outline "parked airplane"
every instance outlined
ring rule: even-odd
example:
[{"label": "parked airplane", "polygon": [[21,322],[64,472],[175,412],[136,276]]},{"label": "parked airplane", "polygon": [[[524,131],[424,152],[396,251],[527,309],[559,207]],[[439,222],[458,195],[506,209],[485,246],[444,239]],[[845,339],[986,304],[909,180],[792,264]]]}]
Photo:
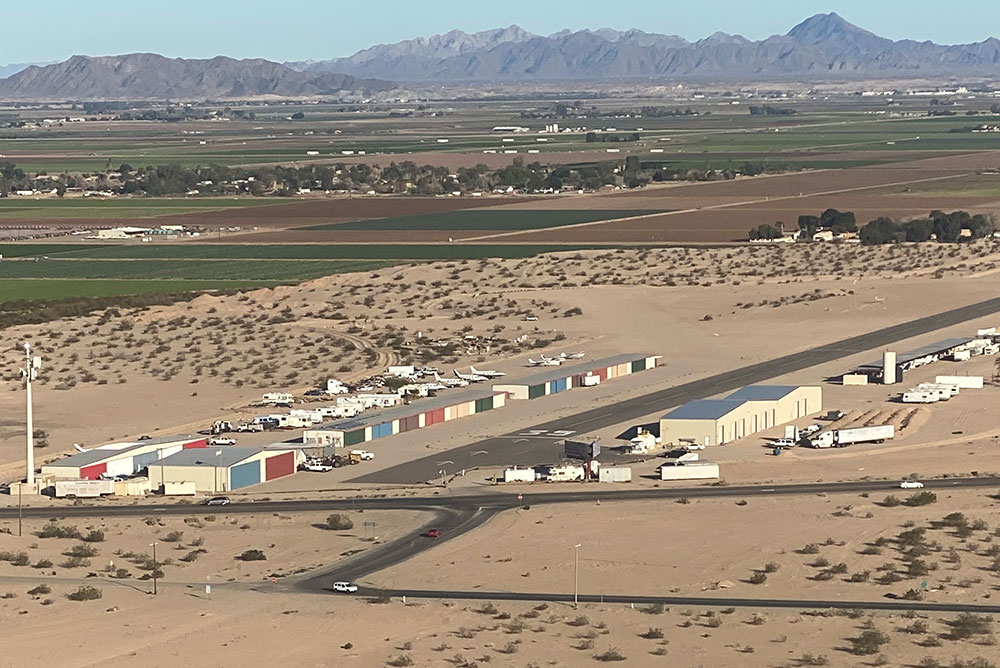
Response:
[{"label": "parked airplane", "polygon": [[469,385],[469,381],[458,378],[441,378],[436,371],[433,375],[435,382],[448,387],[464,387]]},{"label": "parked airplane", "polygon": [[475,374],[460,374],[457,370],[453,370],[454,374],[458,379],[465,380],[471,382],[479,382],[483,381],[488,380],[487,377],[481,375]]},{"label": "parked airplane", "polygon": [[562,360],[558,358],[547,358],[543,355],[540,360],[535,360],[531,358],[528,359],[529,365],[534,367],[549,366],[561,366]]},{"label": "parked airplane", "polygon": [[495,370],[478,370],[473,366],[470,367],[472,374],[482,376],[488,378],[497,378],[502,377],[506,375],[504,372],[500,372]]},{"label": "parked airplane", "polygon": [[580,359],[585,356],[585,352],[578,352],[566,353],[564,352],[559,356],[564,359]]}]

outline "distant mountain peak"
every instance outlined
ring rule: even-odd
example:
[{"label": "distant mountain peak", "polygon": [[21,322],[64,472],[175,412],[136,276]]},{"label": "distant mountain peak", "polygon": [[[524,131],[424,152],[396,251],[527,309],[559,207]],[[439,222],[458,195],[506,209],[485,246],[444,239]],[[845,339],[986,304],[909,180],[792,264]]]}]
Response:
[{"label": "distant mountain peak", "polygon": [[799,42],[811,44],[818,44],[831,40],[862,37],[869,38],[884,39],[847,21],[837,13],[832,12],[825,14],[818,14],[808,18],[794,27],[786,35]]}]

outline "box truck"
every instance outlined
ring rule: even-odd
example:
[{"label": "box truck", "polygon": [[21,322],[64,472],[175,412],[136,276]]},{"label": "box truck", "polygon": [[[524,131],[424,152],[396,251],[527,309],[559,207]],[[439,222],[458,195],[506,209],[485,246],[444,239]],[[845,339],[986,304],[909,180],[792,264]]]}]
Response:
[{"label": "box truck", "polygon": [[844,429],[825,431],[808,438],[809,445],[814,448],[843,447],[853,444],[870,442],[881,443],[894,437],[894,425],[881,425],[874,426]]}]

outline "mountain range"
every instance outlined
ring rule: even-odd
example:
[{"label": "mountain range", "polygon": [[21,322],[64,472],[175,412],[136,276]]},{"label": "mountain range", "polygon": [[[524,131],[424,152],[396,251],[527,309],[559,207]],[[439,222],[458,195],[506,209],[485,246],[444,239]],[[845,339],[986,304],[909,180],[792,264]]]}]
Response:
[{"label": "mountain range", "polygon": [[469,34],[458,30],[436,36],[374,46],[342,59],[286,63],[294,69],[310,72],[332,72],[410,82],[460,82],[642,78],[677,78],[723,80],[890,76],[908,78],[947,74],[964,75],[1000,75],[1000,40],[991,38],[979,43],[948,46],[910,40],[893,41],[853,25],[835,13],[814,15],[786,33],[758,41],[719,32],[694,43],[675,35],[607,29],[558,32],[547,36],[534,35],[517,26]]},{"label": "mountain range", "polygon": [[395,83],[330,72],[299,72],[277,63],[261,59],[239,60],[223,57],[204,60],[171,59],[155,54],[140,54],[103,57],[74,56],[64,62],[43,66],[29,66],[0,81],[0,99],[61,100],[231,99],[263,96],[298,97],[341,94],[346,92],[367,95],[392,89]]}]

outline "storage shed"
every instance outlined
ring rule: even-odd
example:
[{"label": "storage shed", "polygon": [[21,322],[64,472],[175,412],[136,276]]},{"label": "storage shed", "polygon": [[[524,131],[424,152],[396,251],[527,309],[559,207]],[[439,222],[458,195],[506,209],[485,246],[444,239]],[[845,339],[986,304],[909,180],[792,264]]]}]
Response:
[{"label": "storage shed", "polygon": [[301,452],[283,448],[224,446],[193,450],[184,450],[149,466],[149,478],[154,487],[165,486],[171,483],[193,482],[198,492],[220,493],[239,489],[294,474]]},{"label": "storage shed", "polygon": [[42,467],[41,472],[43,476],[72,479],[97,479],[101,476],[133,475],[140,472],[152,463],[186,449],[195,449],[207,447],[207,438],[199,436],[175,436],[138,441],[107,444],[82,452],[77,453]]},{"label": "storage shed", "polygon": [[511,399],[527,400],[537,398],[576,388],[596,385],[608,380],[654,368],[661,356],[652,356],[647,354],[631,353],[591,361],[587,363],[558,367],[513,381],[493,385],[494,390],[508,393]]},{"label": "storage shed", "polygon": [[303,445],[315,447],[350,447],[380,438],[480,413],[504,406],[507,398],[506,393],[494,390],[471,390],[449,394],[378,412],[307,429],[303,433]]},{"label": "storage shed", "polygon": [[659,421],[662,443],[677,444],[687,440],[702,445],[720,445],[817,412],[822,411],[822,388],[814,386],[757,385],[746,387],[722,399],[704,399],[691,401],[663,416]]}]

